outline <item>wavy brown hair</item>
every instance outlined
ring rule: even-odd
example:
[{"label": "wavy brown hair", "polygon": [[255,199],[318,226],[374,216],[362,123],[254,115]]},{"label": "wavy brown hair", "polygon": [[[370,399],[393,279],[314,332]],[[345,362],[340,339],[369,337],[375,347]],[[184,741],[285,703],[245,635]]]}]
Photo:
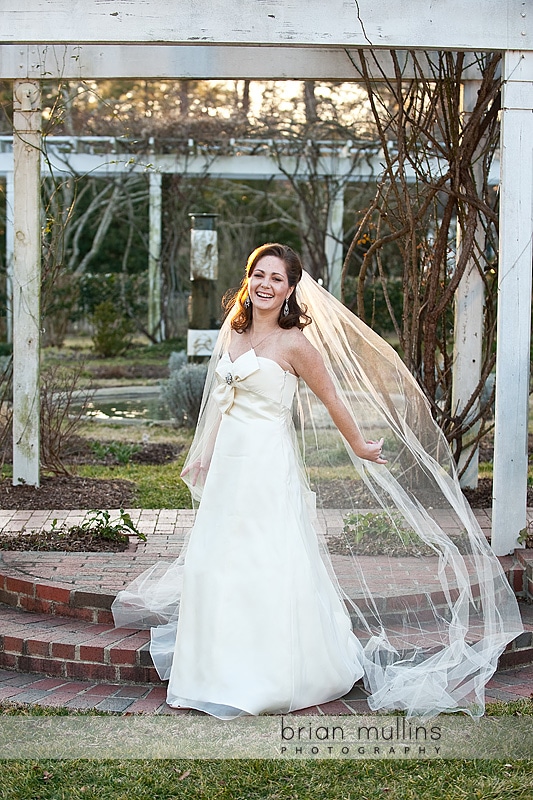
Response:
[{"label": "wavy brown hair", "polygon": [[[239,289],[228,292],[223,299],[223,304],[227,314],[233,309],[233,315],[230,323],[232,328],[240,333],[245,332],[251,325],[253,318],[253,305],[250,301],[248,308],[244,302],[249,299],[248,290],[248,281],[260,259],[266,256],[275,256],[284,262],[288,280],[289,286],[296,287],[302,276],[303,267],[299,255],[287,245],[276,243],[267,243],[255,249],[248,258],[245,274]],[[285,317],[282,306],[278,319],[278,323],[281,328],[288,329],[295,327],[302,329],[313,321],[307,313],[307,307],[299,305],[296,298],[296,291],[293,291],[288,299],[289,312]]]}]

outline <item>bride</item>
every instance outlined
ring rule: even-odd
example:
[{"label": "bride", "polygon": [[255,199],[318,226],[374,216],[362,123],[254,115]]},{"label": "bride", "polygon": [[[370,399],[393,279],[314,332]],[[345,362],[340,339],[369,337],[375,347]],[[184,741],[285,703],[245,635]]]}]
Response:
[{"label": "bride", "polygon": [[178,561],[151,567],[115,598],[113,609],[117,626],[151,626],[151,656],[162,679],[168,680],[167,701],[171,706],[194,708],[226,720],[244,714],[293,711],[339,698],[363,677],[372,710],[403,709],[409,715],[429,715],[452,709],[478,716],[484,711],[484,686],[494,672],[502,650],[522,629],[515,597],[460,490],[451,454],[419,387],[393,350],[306,274],[296,253],[284,244],[266,244],[252,252],[241,287],[233,299],[210,364],[197,431],[182,474],[199,506],[193,528]]}]

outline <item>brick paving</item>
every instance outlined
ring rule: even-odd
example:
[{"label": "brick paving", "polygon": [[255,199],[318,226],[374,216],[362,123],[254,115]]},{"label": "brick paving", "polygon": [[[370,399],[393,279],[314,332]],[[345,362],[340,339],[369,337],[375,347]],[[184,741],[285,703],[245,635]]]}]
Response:
[{"label": "brick paving", "polygon": [[[0,647],[4,668],[0,668],[0,702],[79,709],[95,709],[120,714],[168,714],[199,713],[169,708],[165,702],[165,686],[158,683],[147,650],[147,632],[113,629],[109,606],[116,592],[158,559],[172,560],[179,554],[185,535],[193,524],[194,512],[189,510],[147,510],[131,509],[130,513],[136,526],[149,537],[147,542],[133,542],[124,553],[61,553],[0,551],[0,605]],[[529,663],[533,644],[533,606],[525,607],[525,631],[514,650],[505,654],[503,663],[508,669],[499,669],[487,686],[487,700],[510,700],[533,696],[533,664]],[[64,523],[69,527],[83,521],[88,512],[82,510],[66,511],[0,511],[0,536],[22,530],[36,530]],[[403,593],[413,593],[441,588],[429,579],[433,568],[428,559],[402,558]],[[364,691],[358,685],[343,698],[324,705],[302,710],[298,714],[346,714],[369,713]],[[524,551],[519,565],[511,555],[501,561],[517,593],[525,591],[533,576],[533,551]],[[319,523],[326,536],[333,536],[343,527],[342,511],[330,509],[319,512]],[[374,558],[365,567],[365,578],[370,586],[383,586],[386,579],[385,561]],[[491,522],[490,510],[475,510],[475,514],[483,531],[489,534]],[[453,529],[455,520],[444,512],[434,511],[442,527]],[[343,556],[333,556],[335,568],[343,579]],[[51,662],[60,670],[47,677]]]},{"label": "brick paving", "polygon": [[[0,703],[34,705],[45,707],[63,707],[75,710],[96,710],[122,714],[191,714],[200,713],[185,709],[173,709],[166,705],[166,686],[140,685],[125,686],[117,683],[96,683],[92,681],[76,681],[44,678],[40,675],[29,673],[21,674],[0,668]],[[487,684],[486,697],[488,703],[500,700],[508,702],[533,696],[533,663],[516,669],[498,671]],[[323,714],[345,715],[370,713],[365,693],[361,686],[356,685],[349,694],[340,699],[298,711],[298,715]]]},{"label": "brick paving", "polygon": [[[13,577],[29,576],[57,584],[74,585],[78,591],[85,589],[102,593],[115,593],[126,586],[145,569],[161,558],[171,560],[178,556],[186,534],[193,524],[194,514],[193,510],[175,509],[152,510],[148,509],[129,509],[134,525],[148,537],[146,542],[136,541],[131,543],[129,550],[122,553],[62,553],[5,551],[0,554],[0,566],[5,575],[7,569]],[[0,535],[24,530],[29,531],[51,528],[53,524],[71,526],[81,524],[88,512],[80,510],[14,511],[0,509]],[[441,586],[434,575],[434,559],[402,558],[395,566],[401,563],[402,589],[406,591],[422,586],[427,591]],[[327,537],[333,536],[343,528],[343,511],[335,509],[325,509],[318,512],[319,527]],[[369,558],[365,568],[365,579],[371,589],[386,585],[385,559]],[[458,526],[450,512],[436,510],[434,513],[443,529],[452,530]],[[491,517],[490,510],[481,509],[474,512],[482,529],[487,535],[490,531]],[[341,582],[344,576],[348,582],[348,570],[342,567],[350,562],[346,557],[333,555],[332,559]],[[398,577],[396,573],[394,591],[398,590]],[[42,594],[40,600],[51,599]],[[533,508],[530,515],[533,521]]]}]

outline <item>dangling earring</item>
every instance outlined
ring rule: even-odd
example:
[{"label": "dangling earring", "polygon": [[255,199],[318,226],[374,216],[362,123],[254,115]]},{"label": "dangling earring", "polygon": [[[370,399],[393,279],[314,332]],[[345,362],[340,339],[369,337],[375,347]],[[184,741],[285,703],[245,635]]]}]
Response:
[{"label": "dangling earring", "polygon": [[249,296],[247,296],[243,304],[246,309],[249,309],[251,305],[251,301]]},{"label": "dangling earring", "polygon": [[286,317],[289,315],[289,312],[288,297],[285,301],[285,303],[283,309],[283,316]]}]

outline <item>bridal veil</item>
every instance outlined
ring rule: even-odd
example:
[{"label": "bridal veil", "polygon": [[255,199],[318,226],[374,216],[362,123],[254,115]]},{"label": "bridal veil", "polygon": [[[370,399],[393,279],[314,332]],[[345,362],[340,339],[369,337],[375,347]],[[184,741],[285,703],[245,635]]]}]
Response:
[{"label": "bridal veil", "polygon": [[[451,452],[443,434],[435,422],[424,394],[395,351],[305,272],[296,290],[300,305],[305,305],[313,321],[303,332],[319,350],[343,400],[368,440],[384,439],[383,452],[389,463],[380,466],[357,458],[331,422],[325,409],[304,384],[299,387],[294,409],[295,443],[301,454],[301,479],[316,497],[316,530],[323,557],[332,579],[349,610],[354,632],[364,648],[364,681],[371,710],[404,710],[408,715],[427,716],[446,711],[464,711],[475,717],[484,713],[484,687],[496,669],[500,654],[522,629],[516,597],[460,489]],[[176,626],[184,552],[174,564],[159,564],[132,584],[114,609],[118,624],[144,625]],[[212,397],[218,360],[228,347],[230,314],[222,328],[209,367],[197,431],[185,465],[191,465],[190,488],[195,503],[201,499],[203,482],[221,414]],[[158,630],[153,631],[153,647],[157,647]]]}]

